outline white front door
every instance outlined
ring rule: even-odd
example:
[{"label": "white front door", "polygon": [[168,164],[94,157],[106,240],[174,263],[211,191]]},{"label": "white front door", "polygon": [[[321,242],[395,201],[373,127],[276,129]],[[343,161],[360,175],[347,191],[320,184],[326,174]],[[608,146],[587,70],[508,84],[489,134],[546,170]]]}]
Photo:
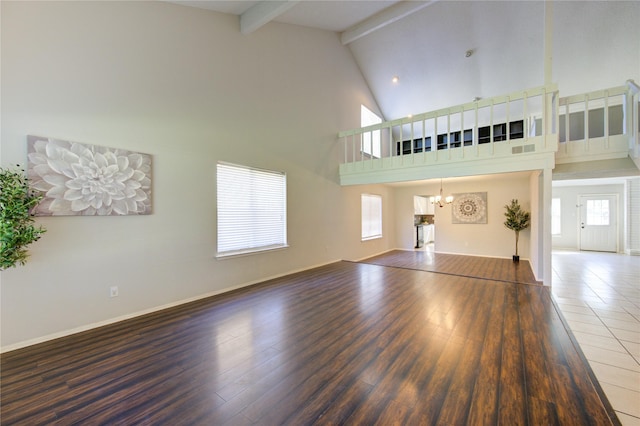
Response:
[{"label": "white front door", "polygon": [[617,197],[614,193],[607,195],[585,195],[579,197],[580,217],[580,250],[596,251],[617,252],[617,238],[618,234],[617,225]]}]

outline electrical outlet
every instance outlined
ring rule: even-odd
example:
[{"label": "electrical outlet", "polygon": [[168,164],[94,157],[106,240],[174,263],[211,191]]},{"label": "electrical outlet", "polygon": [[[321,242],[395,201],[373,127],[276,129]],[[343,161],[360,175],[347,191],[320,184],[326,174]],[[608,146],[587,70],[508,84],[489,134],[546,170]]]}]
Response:
[{"label": "electrical outlet", "polygon": [[111,286],[110,289],[110,296],[111,298],[116,297],[119,295],[119,291],[117,286]]}]

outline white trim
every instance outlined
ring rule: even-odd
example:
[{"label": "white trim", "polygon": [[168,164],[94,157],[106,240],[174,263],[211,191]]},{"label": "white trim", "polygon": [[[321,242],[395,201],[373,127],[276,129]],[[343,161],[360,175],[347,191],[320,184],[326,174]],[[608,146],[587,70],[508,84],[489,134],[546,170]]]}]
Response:
[{"label": "white trim", "polygon": [[[474,254],[460,253],[450,252],[434,251],[434,253],[439,254],[445,254],[461,256],[483,257],[485,258],[506,259],[511,260],[512,258],[513,257],[499,256],[493,256],[481,254]],[[527,261],[531,263],[530,259],[520,256],[520,260],[523,261]]]},{"label": "white trim", "polygon": [[581,247],[581,238],[582,234],[581,232],[582,210],[581,197],[615,197],[615,203],[616,213],[614,216],[616,222],[615,227],[616,246],[615,251],[611,252],[607,251],[601,251],[607,253],[624,253],[624,250],[621,250],[620,237],[621,218],[624,223],[624,210],[620,205],[620,198],[618,193],[577,193],[576,207],[577,211],[576,213],[577,247],[578,251],[593,251],[591,250],[583,250]]},{"label": "white trim", "polygon": [[[405,250],[405,249],[394,248],[392,248],[387,250],[373,254],[367,256],[359,259],[353,260],[350,262],[361,262],[370,258],[382,255],[395,250]],[[410,250],[406,249],[408,252],[409,251],[413,251],[414,250]]]},{"label": "white trim", "polygon": [[4,353],[75,334],[116,323],[148,314],[203,299],[264,282],[297,273],[317,268],[341,261],[339,258],[328,262],[302,268],[244,283],[189,298],[150,308],[124,315],[66,330],[8,345],[0,348],[0,353]]},{"label": "white trim", "polygon": [[[461,256],[484,257],[488,258],[505,259],[512,259],[512,257],[498,256],[492,256],[480,254],[473,254],[450,252],[434,251],[434,253],[441,254],[447,254]],[[392,251],[408,251],[412,252],[419,251],[425,251],[423,250],[417,250],[413,248],[410,249],[406,248],[392,248],[376,254],[370,255],[366,257],[351,261],[354,262],[361,262],[370,258],[385,254]],[[530,259],[521,256],[520,259],[523,261],[530,261]]]}]

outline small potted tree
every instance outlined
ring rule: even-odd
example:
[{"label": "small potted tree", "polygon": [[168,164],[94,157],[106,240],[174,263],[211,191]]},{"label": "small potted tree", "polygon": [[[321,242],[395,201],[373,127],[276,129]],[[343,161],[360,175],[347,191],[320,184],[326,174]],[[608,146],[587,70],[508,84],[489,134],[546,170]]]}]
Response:
[{"label": "small potted tree", "polygon": [[510,204],[505,205],[506,212],[504,214],[506,218],[504,223],[505,227],[515,232],[515,254],[513,257],[513,262],[519,262],[518,248],[519,236],[519,232],[529,227],[530,223],[530,213],[523,210],[519,204],[517,199],[512,199]]},{"label": "small potted tree", "polygon": [[0,167],[0,270],[25,264],[28,256],[26,247],[33,242],[38,240],[45,230],[42,226],[36,227],[33,223],[32,209],[41,201],[42,196],[30,189],[28,179],[22,169],[14,170]]}]

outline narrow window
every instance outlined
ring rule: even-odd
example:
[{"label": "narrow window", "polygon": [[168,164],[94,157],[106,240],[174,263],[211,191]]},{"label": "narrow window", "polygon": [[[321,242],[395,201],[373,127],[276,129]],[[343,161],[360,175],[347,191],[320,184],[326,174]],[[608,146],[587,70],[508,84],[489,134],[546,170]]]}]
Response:
[{"label": "narrow window", "polygon": [[[381,143],[380,130],[374,130],[376,131],[367,132],[362,134],[361,148],[361,152],[366,155],[376,158],[380,158],[381,154]],[[372,125],[381,123],[382,119],[363,105],[361,105],[361,127],[366,127]]]},{"label": "narrow window", "polygon": [[551,231],[552,235],[561,235],[561,198],[552,198],[551,213]]},{"label": "narrow window", "polygon": [[217,256],[221,257],[287,247],[286,216],[286,174],[279,172],[256,169],[249,167],[218,162],[217,170]]},{"label": "narrow window", "polygon": [[362,232],[361,236],[363,241],[382,237],[382,197],[378,195],[362,194],[361,198],[362,212]]}]

